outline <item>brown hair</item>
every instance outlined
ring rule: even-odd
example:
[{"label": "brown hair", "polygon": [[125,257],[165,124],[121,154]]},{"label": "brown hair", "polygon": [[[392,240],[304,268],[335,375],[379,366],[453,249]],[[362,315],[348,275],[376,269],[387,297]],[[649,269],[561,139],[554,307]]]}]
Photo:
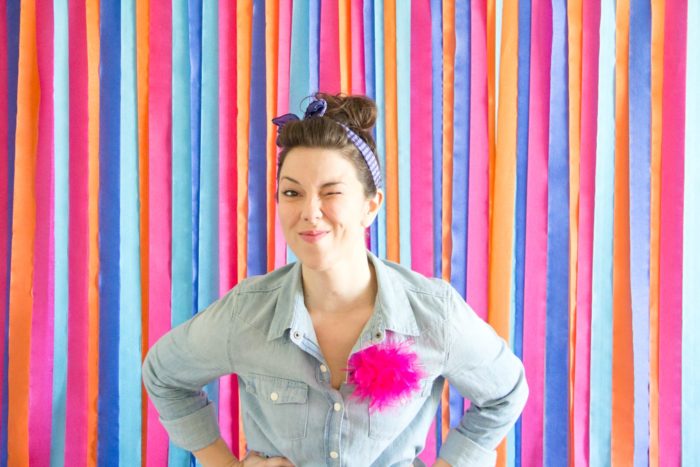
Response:
[{"label": "brown hair", "polygon": [[370,197],[375,195],[377,190],[367,163],[357,148],[348,137],[344,129],[338,122],[347,126],[367,143],[376,158],[376,147],[372,132],[377,116],[377,106],[369,97],[358,95],[345,96],[341,94],[335,95],[318,92],[312,96],[316,99],[324,99],[327,103],[327,108],[323,117],[315,117],[289,122],[279,129],[278,143],[282,148],[279,154],[277,172],[277,180],[279,185],[279,174],[285,159],[290,150],[297,146],[330,149],[336,149],[353,164],[356,170],[358,177],[364,188],[365,196]]}]

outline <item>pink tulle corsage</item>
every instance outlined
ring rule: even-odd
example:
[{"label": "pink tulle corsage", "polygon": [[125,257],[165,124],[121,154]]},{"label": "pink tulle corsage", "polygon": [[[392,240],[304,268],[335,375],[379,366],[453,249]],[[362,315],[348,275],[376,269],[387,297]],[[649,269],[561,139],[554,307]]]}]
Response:
[{"label": "pink tulle corsage", "polygon": [[348,383],[356,385],[352,396],[362,401],[369,400],[369,411],[381,411],[387,407],[394,406],[407,399],[416,391],[420,390],[420,380],[425,376],[418,364],[418,357],[410,348],[410,342],[387,341],[364,349],[352,355],[348,362]]}]

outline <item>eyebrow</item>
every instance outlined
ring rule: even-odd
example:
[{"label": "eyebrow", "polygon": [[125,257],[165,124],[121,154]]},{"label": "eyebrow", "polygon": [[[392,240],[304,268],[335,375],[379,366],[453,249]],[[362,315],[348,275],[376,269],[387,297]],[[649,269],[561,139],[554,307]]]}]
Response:
[{"label": "eyebrow", "polygon": [[[327,182],[321,185],[321,189],[326,187],[340,184],[344,184],[344,182],[340,181],[334,181],[330,182]],[[286,176],[282,177],[282,180],[286,179],[294,183],[301,185],[302,184],[298,181],[290,177]]]}]

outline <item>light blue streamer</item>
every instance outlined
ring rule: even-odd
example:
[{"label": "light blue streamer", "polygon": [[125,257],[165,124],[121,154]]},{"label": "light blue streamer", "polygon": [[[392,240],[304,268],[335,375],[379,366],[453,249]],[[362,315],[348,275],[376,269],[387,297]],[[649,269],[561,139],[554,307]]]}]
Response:
[{"label": "light blue streamer", "polygon": [[[374,64],[376,74],[375,83],[376,102],[378,110],[376,128],[376,146],[380,164],[384,172],[383,179],[386,180],[386,150],[385,135],[386,137],[385,110],[384,51],[384,0],[374,0],[374,8],[375,66]],[[377,236],[378,242],[377,250],[379,258],[386,259],[387,246],[386,231],[386,203],[384,203],[378,214],[376,222],[378,232]]]},{"label": "light blue streamer", "polygon": [[[305,108],[302,102],[309,95],[317,90],[311,88],[310,76],[311,72],[309,60],[310,56],[310,46],[309,29],[310,25],[309,0],[294,0],[292,10],[292,23],[290,59],[289,100],[289,112],[299,115],[303,115]],[[287,246],[287,263],[298,261],[291,249]]]},{"label": "light blue streamer", "polygon": [[399,231],[400,263],[407,267],[411,268],[411,111],[411,0],[405,0],[396,7],[396,56],[398,136],[398,167],[399,189]]},{"label": "light blue streamer", "polygon": [[119,318],[120,335],[119,348],[119,465],[141,465],[141,335],[140,237],[139,226],[139,174],[136,79],[135,0],[123,0],[121,4],[121,21],[120,138],[120,241],[121,263],[119,271],[120,277],[120,296],[121,312]]},{"label": "light blue streamer", "polygon": [[615,114],[614,104],[615,100],[615,45],[615,0],[603,0],[601,7],[598,107],[594,227],[592,285],[590,413],[590,465],[609,465],[611,453],[612,384],[612,289],[613,221]]},{"label": "light blue streamer", "polygon": [[67,0],[54,0],[54,74],[53,78],[54,118],[54,188],[55,192],[54,203],[55,216],[54,223],[55,256],[54,273],[55,282],[54,309],[54,352],[52,394],[52,408],[51,467],[63,467],[65,458],[65,443],[68,337],[68,230],[69,208],[69,84],[68,51],[68,9]]},{"label": "light blue streamer", "polygon": [[[203,309],[219,298],[218,288],[219,276],[219,246],[218,242],[219,220],[218,216],[219,170],[218,158],[219,154],[219,129],[218,106],[219,89],[218,44],[218,2],[203,2],[202,27],[202,42],[201,133],[200,162],[199,250],[199,271],[198,310]],[[207,396],[218,406],[219,392],[219,380],[206,385]]]},{"label": "light blue streamer", "polygon": [[[191,128],[190,124],[191,118],[189,30],[189,6],[187,0],[173,0],[172,11],[172,169],[172,290],[171,326],[175,327],[192,317],[193,289],[192,272],[193,268],[192,241],[192,193]],[[190,466],[190,454],[171,443],[168,454],[170,466]]]},{"label": "light blue streamer", "polygon": [[698,363],[700,359],[700,316],[698,312],[700,308],[700,254],[700,167],[700,92],[697,85],[700,80],[700,61],[697,54],[700,49],[700,4],[696,1],[688,1],[687,19],[686,108],[685,151],[683,258],[682,304],[682,429],[682,466],[698,465],[700,461],[700,399],[700,367]]}]

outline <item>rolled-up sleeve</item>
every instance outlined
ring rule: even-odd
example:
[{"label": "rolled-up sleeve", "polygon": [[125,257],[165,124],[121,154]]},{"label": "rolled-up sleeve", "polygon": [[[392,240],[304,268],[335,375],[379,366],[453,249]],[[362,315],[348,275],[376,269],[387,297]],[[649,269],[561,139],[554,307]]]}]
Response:
[{"label": "rolled-up sleeve", "polygon": [[448,286],[450,290],[445,333],[446,350],[443,375],[460,394],[471,401],[471,406],[456,427],[451,430],[440,451],[439,457],[454,466],[490,466],[496,463],[496,448],[514,424],[522,411],[528,396],[528,389],[522,363],[510,350],[507,344],[490,326],[477,316],[471,308],[452,287]]},{"label": "rolled-up sleeve", "polygon": [[217,440],[220,435],[214,405],[202,390],[205,385],[223,375],[235,372],[230,350],[230,343],[234,320],[236,288],[187,321],[174,328],[164,335],[150,348],[142,367],[142,379],[149,396],[159,414],[160,420],[174,444],[190,451],[195,451],[205,447]]}]

